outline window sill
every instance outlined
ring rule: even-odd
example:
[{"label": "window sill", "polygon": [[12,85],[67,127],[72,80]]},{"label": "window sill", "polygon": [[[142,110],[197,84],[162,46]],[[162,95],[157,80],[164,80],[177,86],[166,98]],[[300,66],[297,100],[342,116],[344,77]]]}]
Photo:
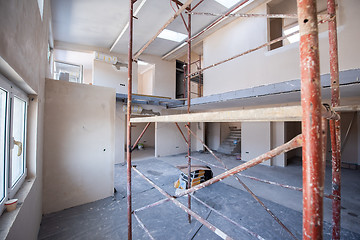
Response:
[{"label": "window sill", "polygon": [[14,197],[18,199],[18,202],[17,207],[14,211],[10,212],[4,211],[2,215],[0,217],[0,239],[6,239],[7,236],[21,209],[24,202],[30,191],[31,190],[36,178],[29,178],[31,179],[26,179],[25,181],[19,190]]}]

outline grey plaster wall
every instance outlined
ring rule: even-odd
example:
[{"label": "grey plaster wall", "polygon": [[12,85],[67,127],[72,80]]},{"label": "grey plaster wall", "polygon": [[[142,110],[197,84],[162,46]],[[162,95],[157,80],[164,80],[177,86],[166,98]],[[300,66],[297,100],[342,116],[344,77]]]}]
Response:
[{"label": "grey plaster wall", "polygon": [[[26,92],[32,94],[29,108],[28,125],[32,128],[27,140],[28,145],[27,154],[28,176],[33,183],[28,192],[25,193],[24,201],[22,205],[18,210],[16,217],[12,220],[10,229],[6,229],[8,239],[37,239],[38,230],[41,221],[42,207],[42,192],[43,134],[44,100],[44,86],[45,76],[49,76],[50,72],[50,67],[47,61],[47,47],[49,36],[49,26],[51,18],[50,7],[50,1],[44,1],[44,12],[43,19],[41,19],[39,8],[36,0],[29,0],[25,1],[19,0],[10,1],[2,0],[0,4],[0,55],[2,61],[0,71],[3,73],[10,69],[17,74],[11,74],[7,77]],[[8,67],[7,70],[3,68],[4,61]]]},{"label": "grey plaster wall", "polygon": [[115,89],[67,82],[47,79],[46,84],[44,151],[44,160],[43,205],[43,213],[49,213],[105,198],[113,195],[114,183],[115,141],[115,114],[116,108]]}]

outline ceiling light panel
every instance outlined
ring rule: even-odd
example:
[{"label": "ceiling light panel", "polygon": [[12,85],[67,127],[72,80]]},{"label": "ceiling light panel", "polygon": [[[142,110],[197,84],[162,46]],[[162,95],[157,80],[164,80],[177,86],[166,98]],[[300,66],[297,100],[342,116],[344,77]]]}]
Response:
[{"label": "ceiling light panel", "polygon": [[187,35],[177,32],[166,29],[164,29],[158,36],[158,38],[160,38],[168,40],[177,42],[181,42],[187,38]]},{"label": "ceiling light panel", "polygon": [[214,0],[217,2],[227,8],[229,8],[236,4],[237,3],[241,1],[237,0]]}]

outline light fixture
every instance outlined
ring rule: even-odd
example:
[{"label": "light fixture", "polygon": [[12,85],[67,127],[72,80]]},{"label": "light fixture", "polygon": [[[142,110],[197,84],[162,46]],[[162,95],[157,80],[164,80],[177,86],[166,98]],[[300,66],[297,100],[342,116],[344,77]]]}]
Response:
[{"label": "light fixture", "polygon": [[229,8],[233,6],[234,5],[240,1],[238,0],[214,0],[217,2],[227,8]]},{"label": "light fixture", "polygon": [[164,29],[158,36],[158,38],[160,38],[168,40],[177,42],[181,42],[187,38],[187,35],[181,33],[166,29]]}]

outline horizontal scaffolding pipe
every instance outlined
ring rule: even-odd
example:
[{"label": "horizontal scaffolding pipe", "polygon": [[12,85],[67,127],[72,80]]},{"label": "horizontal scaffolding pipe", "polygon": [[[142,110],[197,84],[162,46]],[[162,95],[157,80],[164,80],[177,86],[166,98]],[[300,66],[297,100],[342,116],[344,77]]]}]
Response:
[{"label": "horizontal scaffolding pipe", "polygon": [[[253,18],[263,17],[266,18],[281,18],[296,19],[298,18],[297,14],[253,14],[243,13],[229,14],[227,15],[219,13],[199,12],[188,12],[186,13],[194,15],[213,16],[222,16],[226,18],[230,17],[234,17]],[[319,20],[323,20],[326,21],[330,20],[330,16],[327,14],[319,14],[318,17]]]},{"label": "horizontal scaffolding pipe", "polygon": [[245,231],[254,237],[261,240],[265,239],[256,233],[251,231],[245,227],[238,223],[234,221],[228,217],[212,207],[201,200],[195,196],[193,195],[192,197],[197,201],[202,204],[206,207],[208,208],[222,217],[226,220],[230,222],[235,225],[241,229]]},{"label": "horizontal scaffolding pipe", "polygon": [[158,36],[165,28],[169,26],[171,22],[173,22],[188,6],[195,0],[188,0],[188,1],[184,3],[172,17],[161,27],[158,31],[143,47],[134,55],[134,59],[138,59],[138,58],[148,47]]},{"label": "horizontal scaffolding pipe", "polygon": [[201,189],[212,184],[222,180],[239,172],[240,172],[257,165],[270,159],[278,155],[291,150],[302,146],[302,135],[300,134],[288,142],[280,146],[249,161],[245,163],[231,169],[206,181],[187,190],[176,196],[178,197],[186,195]]},{"label": "horizontal scaffolding pipe", "polygon": [[166,198],[164,199],[163,199],[151,204],[149,204],[138,209],[134,210],[134,212],[138,212],[154,207],[162,204],[166,202],[170,201],[170,199]]},{"label": "horizontal scaffolding pipe", "polygon": [[137,173],[144,179],[160,192],[163,195],[169,199],[177,206],[183,210],[188,214],[189,214],[201,223],[206,227],[223,239],[229,240],[233,239],[230,237],[222,231],[207,221],[177,200],[172,196],[158,186],[133,166],[133,170]]}]

